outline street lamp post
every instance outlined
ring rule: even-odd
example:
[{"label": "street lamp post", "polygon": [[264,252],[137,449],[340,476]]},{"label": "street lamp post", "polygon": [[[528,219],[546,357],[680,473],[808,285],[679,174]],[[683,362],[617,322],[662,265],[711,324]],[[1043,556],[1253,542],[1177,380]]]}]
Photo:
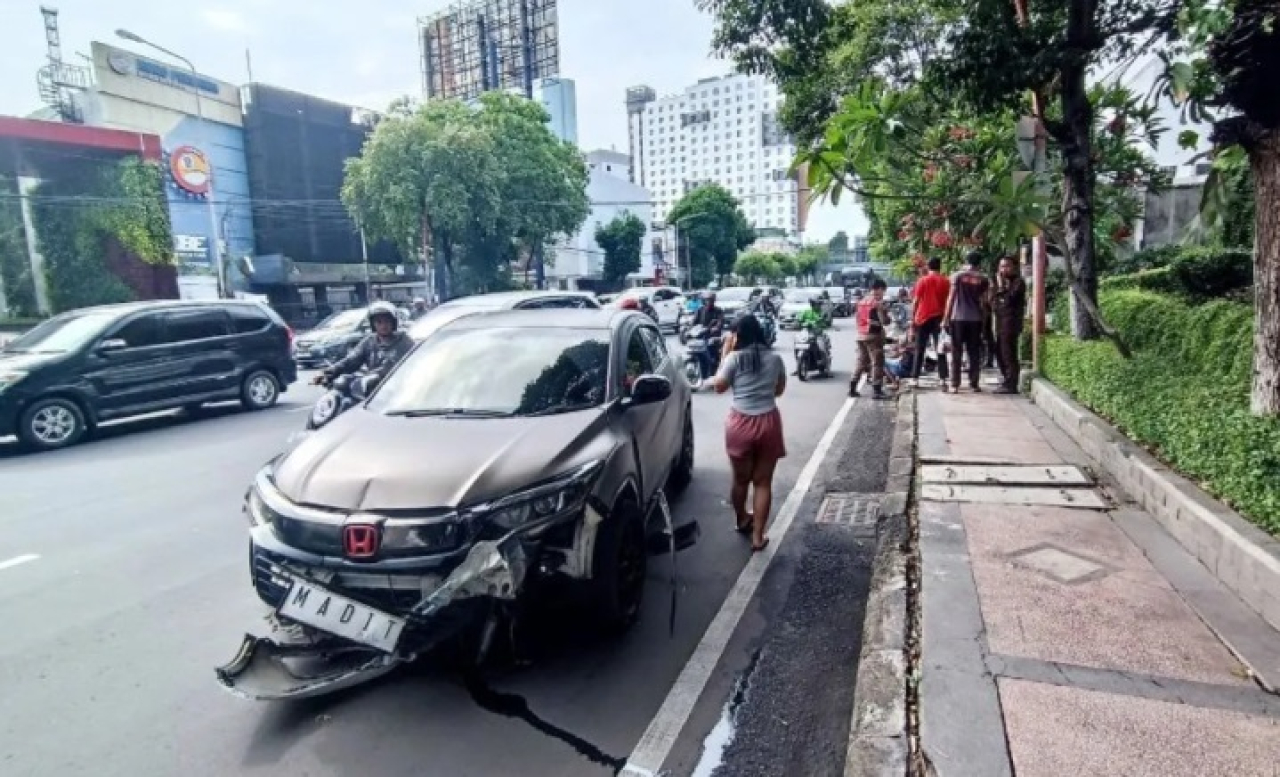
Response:
[{"label": "street lamp post", "polygon": [[677,268],[681,270],[686,290],[692,288],[692,259],[690,255],[688,258],[688,274],[684,274],[683,269],[680,264],[680,225],[686,222],[694,219],[711,215],[706,212],[700,212],[689,214],[671,223],[674,230]]},{"label": "street lamp post", "polygon": [[[209,178],[206,197],[214,264],[220,298],[230,298],[224,263],[223,252],[219,244],[218,223],[216,212],[214,180],[214,167],[212,155],[212,145],[205,122],[199,89],[193,86],[192,91],[195,99],[197,116],[200,126],[200,136],[209,165]],[[176,53],[125,29],[118,29],[115,34],[123,39],[152,48],[181,62],[192,72],[193,76],[198,75],[198,71],[190,60]]]}]

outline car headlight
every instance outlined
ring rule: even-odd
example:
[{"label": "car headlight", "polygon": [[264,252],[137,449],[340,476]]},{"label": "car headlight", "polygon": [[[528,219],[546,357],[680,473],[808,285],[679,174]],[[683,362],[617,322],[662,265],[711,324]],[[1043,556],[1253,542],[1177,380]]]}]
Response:
[{"label": "car headlight", "polygon": [[534,521],[578,510],[582,507],[590,493],[591,487],[602,468],[602,463],[597,461],[581,467],[567,474],[477,508],[476,512],[485,520],[505,530],[513,530]]},{"label": "car headlight", "polygon": [[281,514],[270,506],[264,497],[262,489],[258,482],[250,487],[246,500],[246,512],[252,526],[274,525],[279,521]]},{"label": "car headlight", "polygon": [[27,377],[28,373],[21,371],[6,371],[0,373],[0,394]]}]

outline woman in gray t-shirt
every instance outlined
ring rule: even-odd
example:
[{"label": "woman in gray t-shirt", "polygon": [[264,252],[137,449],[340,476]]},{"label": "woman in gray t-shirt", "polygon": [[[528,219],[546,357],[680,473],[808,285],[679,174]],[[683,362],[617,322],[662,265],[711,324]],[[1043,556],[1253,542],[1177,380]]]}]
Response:
[{"label": "woman in gray t-shirt", "polygon": [[[717,394],[732,390],[733,402],[726,424],[726,448],[731,462],[733,477],[730,499],[740,534],[751,532],[753,552],[761,550],[768,544],[765,529],[771,508],[772,480],[777,461],[786,455],[782,424],[776,401],[786,387],[786,369],[781,357],[768,347],[762,328],[755,315],[742,316],[735,331],[725,341],[726,354],[718,375],[711,381]],[[749,488],[753,489],[753,512],[746,509],[746,499]]]}]

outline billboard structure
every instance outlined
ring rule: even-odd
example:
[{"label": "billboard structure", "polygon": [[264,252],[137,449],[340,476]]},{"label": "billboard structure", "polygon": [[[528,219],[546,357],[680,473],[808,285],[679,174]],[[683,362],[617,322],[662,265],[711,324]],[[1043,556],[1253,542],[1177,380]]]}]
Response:
[{"label": "billboard structure", "polygon": [[535,81],[559,75],[559,41],[557,0],[464,0],[419,21],[420,56],[425,98],[457,98],[471,101],[485,91],[515,90],[532,99]]}]

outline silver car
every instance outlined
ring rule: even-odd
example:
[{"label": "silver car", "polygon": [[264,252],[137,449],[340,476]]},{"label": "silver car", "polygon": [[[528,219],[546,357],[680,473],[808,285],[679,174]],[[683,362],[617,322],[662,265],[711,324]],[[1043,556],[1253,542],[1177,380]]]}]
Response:
[{"label": "silver car", "polygon": [[[674,526],[665,495],[683,489],[692,478],[694,451],[691,393],[654,322],[640,313],[614,310],[493,311],[457,318],[435,331],[403,359],[371,396],[261,469],[247,495],[253,586],[271,610],[274,637],[246,637],[236,658],[217,672],[224,687],[249,698],[274,699],[313,695],[372,678],[456,635],[501,633],[524,599],[545,588],[532,581],[560,579],[581,593],[596,623],[616,633],[632,625],[640,612],[649,548],[674,550],[694,541],[697,525]],[[316,663],[303,677],[288,669],[287,658],[306,658]],[[480,637],[477,660],[482,660],[489,639]]]}]

